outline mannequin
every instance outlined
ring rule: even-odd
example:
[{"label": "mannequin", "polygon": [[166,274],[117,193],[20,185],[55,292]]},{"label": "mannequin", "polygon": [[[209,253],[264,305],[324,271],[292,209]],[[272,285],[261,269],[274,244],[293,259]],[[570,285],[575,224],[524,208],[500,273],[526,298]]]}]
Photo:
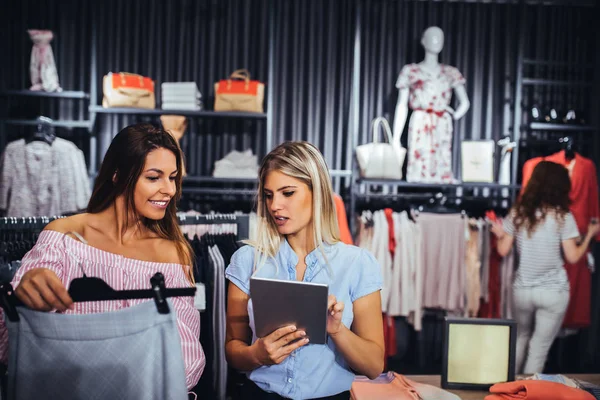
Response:
[{"label": "mannequin", "polygon": [[[470,104],[464,85],[465,79],[456,68],[438,63],[438,57],[444,45],[444,32],[438,27],[433,26],[426,29],[422,37],[421,43],[425,51],[425,58],[421,63],[404,65],[395,85],[400,90],[396,109],[393,129],[394,141],[398,146],[407,118],[409,101],[413,113],[409,123],[407,181],[437,183],[453,181],[451,154],[453,125],[453,120],[458,120],[468,111]],[[449,106],[453,89],[458,101],[458,106],[455,111]]]},{"label": "mannequin", "polygon": [[510,176],[511,157],[513,149],[516,147],[516,142],[510,140],[510,137],[505,137],[497,142],[497,145],[501,147],[501,151],[500,164],[498,178],[498,183],[502,185],[509,185],[511,177]]}]

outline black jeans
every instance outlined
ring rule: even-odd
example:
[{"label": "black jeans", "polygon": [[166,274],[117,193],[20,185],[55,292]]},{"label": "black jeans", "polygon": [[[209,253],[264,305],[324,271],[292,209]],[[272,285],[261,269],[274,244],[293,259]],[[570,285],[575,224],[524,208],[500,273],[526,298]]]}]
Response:
[{"label": "black jeans", "polygon": [[[243,388],[241,392],[241,400],[272,400],[287,399],[275,393],[269,393],[264,391],[253,382],[251,380],[247,380],[244,384]],[[341,393],[331,396],[319,398],[321,400],[350,400],[350,391],[346,391]]]}]

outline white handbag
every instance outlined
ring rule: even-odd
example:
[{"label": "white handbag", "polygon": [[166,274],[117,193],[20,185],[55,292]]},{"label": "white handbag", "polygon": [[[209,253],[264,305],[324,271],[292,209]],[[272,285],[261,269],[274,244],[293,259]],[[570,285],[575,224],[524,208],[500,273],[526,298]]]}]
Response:
[{"label": "white handbag", "polygon": [[494,182],[494,158],[495,142],[492,140],[484,140],[466,141],[461,141],[462,182],[479,182],[490,183]]},{"label": "white handbag", "polygon": [[[383,117],[377,117],[372,122],[371,130],[373,137],[373,142],[356,147],[356,155],[362,178],[387,179],[402,179],[402,168],[406,154],[406,149],[401,146],[400,143],[392,140],[392,133],[388,121]],[[381,125],[387,137],[388,143],[382,143],[378,142],[378,137],[377,130]]]}]

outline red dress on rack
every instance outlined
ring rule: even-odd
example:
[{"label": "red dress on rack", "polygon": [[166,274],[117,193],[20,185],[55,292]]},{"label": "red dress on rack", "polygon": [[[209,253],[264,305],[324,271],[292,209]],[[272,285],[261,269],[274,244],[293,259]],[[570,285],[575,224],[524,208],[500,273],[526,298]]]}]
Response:
[{"label": "red dress on rack", "polygon": [[[572,203],[570,209],[576,221],[580,234],[585,234],[591,218],[597,218],[600,214],[599,208],[598,187],[596,169],[593,161],[576,153],[573,168],[571,172],[571,188],[570,197]],[[591,274],[587,262],[587,257],[583,257],[577,264],[565,264],[566,269],[570,284],[570,303],[562,326],[569,328],[582,328],[590,325],[591,290]],[[528,160],[523,167],[522,192],[528,182],[535,167],[542,160],[558,163],[566,167],[570,164],[571,160],[566,159],[564,150],[546,157],[539,157]],[[595,238],[600,241],[600,234]]]}]

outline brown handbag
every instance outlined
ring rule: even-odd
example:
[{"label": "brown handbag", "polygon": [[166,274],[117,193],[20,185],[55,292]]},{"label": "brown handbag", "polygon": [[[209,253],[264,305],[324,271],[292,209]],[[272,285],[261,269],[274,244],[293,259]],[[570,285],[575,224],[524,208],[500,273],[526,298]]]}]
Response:
[{"label": "brown handbag", "polygon": [[215,97],[214,111],[241,111],[263,113],[264,111],[263,105],[264,97],[264,83],[254,80],[250,80],[250,74],[246,69],[241,69],[233,72],[228,79],[214,83]]},{"label": "brown handbag", "polygon": [[106,108],[113,107],[129,107],[153,109],[155,108],[154,80],[141,75],[121,72],[116,74],[111,72],[104,76],[103,81],[103,97],[102,106]]}]

